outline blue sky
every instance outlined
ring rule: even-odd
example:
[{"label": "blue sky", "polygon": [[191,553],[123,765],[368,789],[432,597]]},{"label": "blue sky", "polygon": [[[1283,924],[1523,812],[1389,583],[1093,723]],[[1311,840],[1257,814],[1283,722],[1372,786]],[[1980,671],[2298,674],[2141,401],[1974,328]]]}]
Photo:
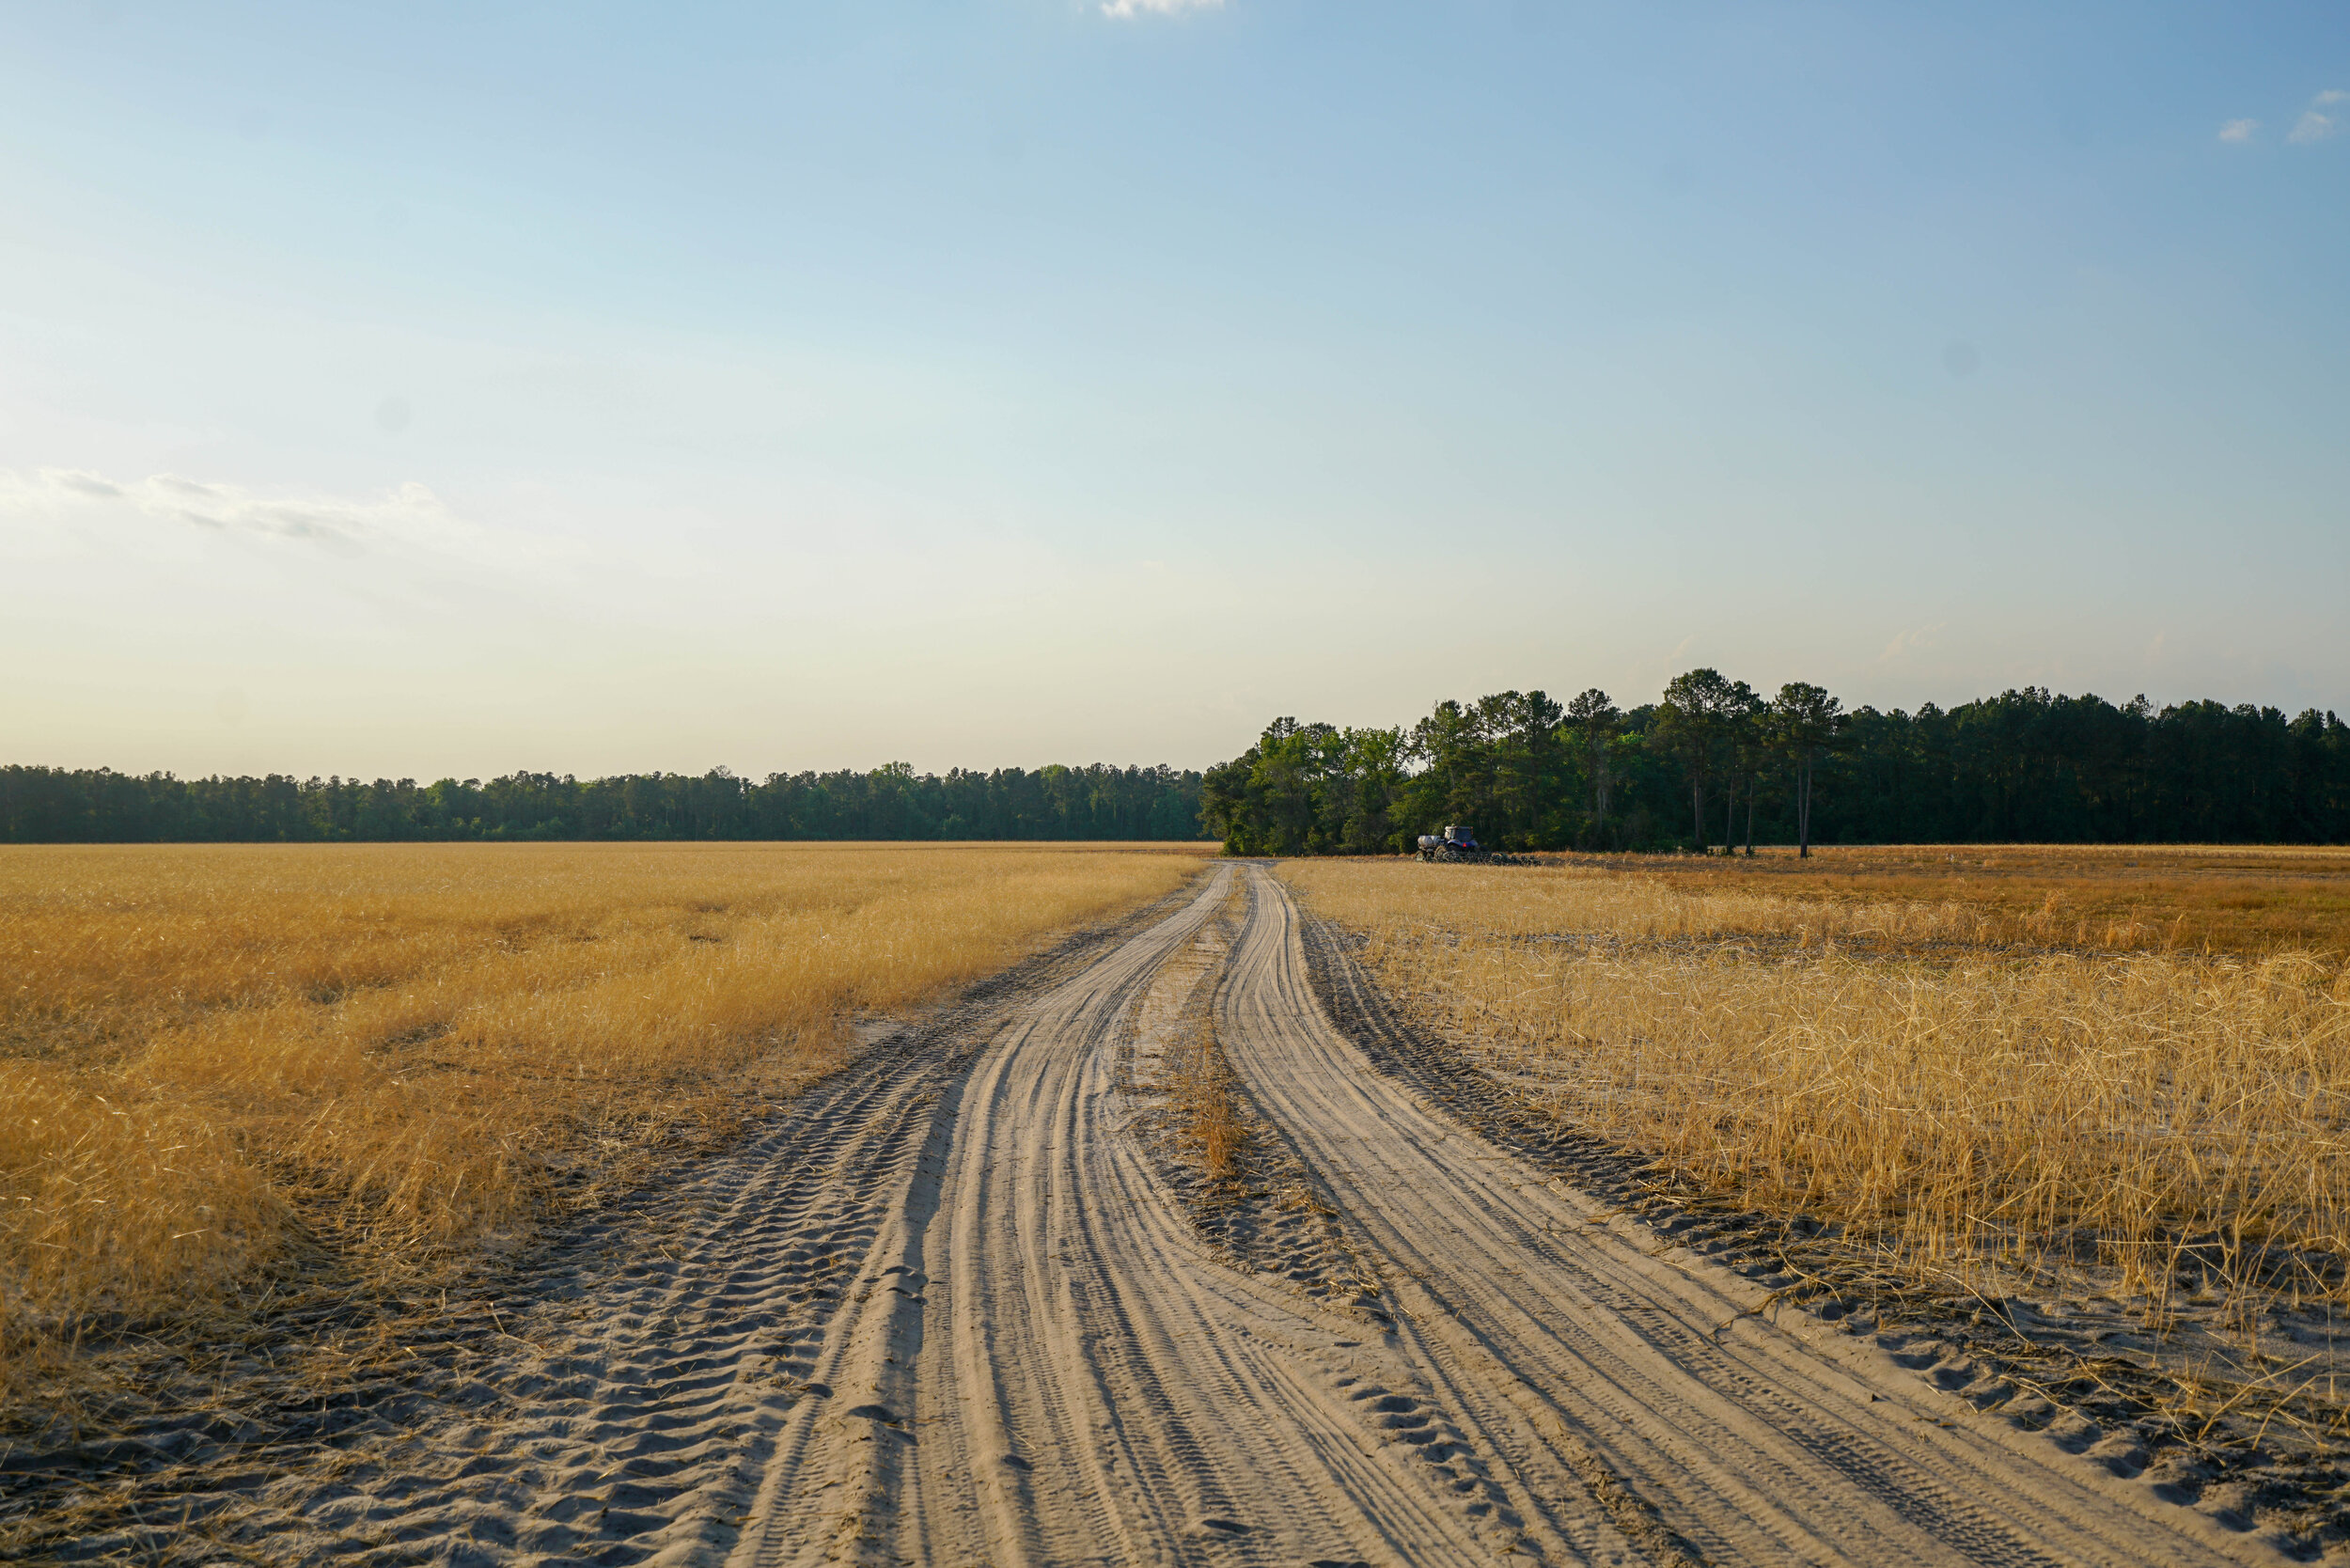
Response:
[{"label": "blue sky", "polygon": [[771,8],[34,6],[0,8],[0,721],[10,760],[138,768],[462,776],[505,771],[1218,760],[1275,714],[1406,722],[1439,697],[1601,684],[1628,705],[1698,663],[1769,686],[1802,678],[1879,706],[1951,703],[2013,684],[2350,709],[2350,16],[2338,6],[1895,7],[1005,3]]}]

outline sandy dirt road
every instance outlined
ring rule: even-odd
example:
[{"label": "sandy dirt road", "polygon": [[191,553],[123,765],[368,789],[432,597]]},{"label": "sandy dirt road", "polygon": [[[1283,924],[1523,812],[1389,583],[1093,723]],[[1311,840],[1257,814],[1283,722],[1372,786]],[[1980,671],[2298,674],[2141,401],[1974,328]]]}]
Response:
[{"label": "sandy dirt road", "polygon": [[[1279,884],[1256,868],[1224,870],[1196,902],[1063,982],[1011,1020],[953,1091],[952,1114],[852,1290],[813,1376],[832,1392],[796,1406],[733,1559],[764,1565],[860,1557],[1012,1562],[1670,1561],[2039,1564],[2226,1561],[2237,1544],[2210,1524],[2030,1435],[1965,1420],[1889,1360],[1762,1321],[1755,1288],[1591,1222],[1601,1215],[1386,1079],[1328,1025],[1306,982],[1297,911]],[[1190,940],[1231,877],[1246,878],[1248,917],[1226,958],[1215,1010],[1224,1048],[1265,1117],[1289,1139],[1383,1274],[1394,1314],[1391,1333],[1308,1299],[1279,1278],[1239,1273],[1201,1245],[1127,1128],[1136,1110],[1115,1068],[1122,1030],[1165,962]]]},{"label": "sandy dirt road", "polygon": [[[1343,1564],[1500,1562],[2126,1564],[2277,1561],[2265,1544],[1946,1395],[1868,1341],[1769,1307],[1760,1288],[1683,1253],[1481,1140],[1372,1064],[1332,1027],[1308,985],[1297,907],[1261,868],[1227,865],[1146,922],[977,993],[811,1092],[761,1140],[617,1217],[513,1304],[504,1350],[437,1422],[407,1422],[341,1451],[330,1479],[275,1482],[278,1560],[725,1563],[755,1568],[834,1562]],[[1242,1266],[1203,1241],[1136,1127],[1152,1097],[1133,1069],[1137,1031],[1174,985],[1211,996],[1218,1037],[1270,1137],[1285,1140],[1378,1287],[1375,1311]]]}]

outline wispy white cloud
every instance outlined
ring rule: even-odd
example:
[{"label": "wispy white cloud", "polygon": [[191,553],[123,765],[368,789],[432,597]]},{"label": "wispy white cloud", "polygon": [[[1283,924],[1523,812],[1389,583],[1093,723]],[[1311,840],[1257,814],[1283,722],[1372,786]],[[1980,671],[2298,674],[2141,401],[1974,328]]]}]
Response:
[{"label": "wispy white cloud", "polygon": [[1192,10],[1219,8],[1224,0],[1104,0],[1100,8],[1104,16],[1131,19],[1148,15],[1171,15]]},{"label": "wispy white cloud", "polygon": [[1950,622],[1944,620],[1905,630],[1894,637],[1880,654],[1877,662],[1881,664],[1894,661],[1921,647],[1930,646],[1935,635],[1946,628]]},{"label": "wispy white cloud", "polygon": [[[2284,137],[2290,144],[2306,145],[2327,139],[2343,130],[2343,116],[2336,106],[2350,103],[2350,91],[2330,87],[2316,93]],[[2240,146],[2255,141],[2262,122],[2249,117],[2225,120],[2217,133],[2218,141]]]},{"label": "wispy white cloud", "polygon": [[411,481],[376,497],[354,497],[303,491],[258,492],[230,483],[196,481],[167,473],[122,481],[82,470],[45,468],[28,472],[0,468],[0,518],[65,520],[95,512],[129,513],[205,532],[312,548],[345,557],[380,549],[413,552],[484,565],[510,566],[542,557],[541,541],[487,531],[457,516],[428,486]]},{"label": "wispy white cloud", "polygon": [[2326,113],[2326,108],[2350,101],[2350,93],[2340,89],[2327,89],[2316,95],[2286,137],[2290,143],[2306,145],[2326,139],[2337,133],[2342,128],[2336,115]]}]

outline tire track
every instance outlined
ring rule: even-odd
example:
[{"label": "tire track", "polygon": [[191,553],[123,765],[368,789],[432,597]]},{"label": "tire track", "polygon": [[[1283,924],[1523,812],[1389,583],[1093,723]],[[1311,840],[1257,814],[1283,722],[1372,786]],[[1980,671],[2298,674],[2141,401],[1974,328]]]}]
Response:
[{"label": "tire track", "polygon": [[[1355,1321],[1323,1311],[1283,1285],[1224,1268],[1190,1231],[1125,1127],[1133,1106],[1118,1082],[1118,1034],[1136,998],[1222,902],[1231,872],[1221,870],[1194,904],[1035,1002],[979,1062],[962,1094],[954,1152],[938,1197],[945,1257],[932,1257],[933,1318],[915,1396],[924,1484],[872,1517],[895,1520],[836,1557],[919,1557],[936,1560],[1271,1563],[1493,1560],[1492,1530],[1406,1458],[1418,1450],[1379,1427],[1350,1392],[1369,1370],[1402,1373]],[[815,1496],[825,1483],[802,1474],[778,1493]],[[821,1560],[807,1552],[744,1560]]]},{"label": "tire track", "polygon": [[176,1460],[108,1491],[99,1506],[53,1487],[57,1525],[18,1544],[43,1560],[489,1561],[717,1562],[734,1548],[769,1475],[832,1439],[803,1428],[836,1403],[826,1378],[868,1288],[883,1274],[917,1174],[954,1126],[954,1095],[974,1058],[1038,991],[1058,984],[1190,902],[1188,893],[1065,941],[895,1029],[849,1067],[807,1087],[735,1152],[685,1166],[558,1238],[473,1309],[488,1331],[378,1373],[330,1409],[255,1409],[245,1423],[270,1435],[306,1422],[323,1430],[316,1438],[183,1442]]},{"label": "tire track", "polygon": [[1253,868],[1258,907],[1236,949],[1219,1020],[1227,1053],[1260,1104],[1281,1123],[1391,1276],[1401,1341],[1494,1457],[1493,1482],[1528,1515],[1544,1514],[1571,1537],[1590,1497],[1652,1554],[1721,1562],[2081,1564],[2275,1560],[2259,1541],[2227,1537],[2205,1519],[2124,1484],[2109,1485],[2055,1449],[1918,1404],[1915,1389],[1855,1356],[1841,1364],[1755,1314],[1763,1294],[1723,1273],[1684,1270],[1649,1255],[1606,1226],[1606,1213],[1467,1131],[1372,1065],[1325,1020],[1307,982],[1296,908],[1280,884]]}]

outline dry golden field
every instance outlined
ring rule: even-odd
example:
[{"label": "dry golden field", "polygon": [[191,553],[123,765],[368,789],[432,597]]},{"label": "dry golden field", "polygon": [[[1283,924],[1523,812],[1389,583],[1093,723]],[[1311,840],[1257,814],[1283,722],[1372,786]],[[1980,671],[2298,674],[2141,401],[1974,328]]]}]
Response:
[{"label": "dry golden field", "polygon": [[[1659,1156],[1688,1178],[1767,1209],[1844,1223],[1924,1276],[2092,1264],[2160,1314],[2185,1258],[2248,1300],[2343,1296],[2350,1254],[2350,992],[2339,918],[2325,912],[2344,858],[2257,851],[1990,851],[1831,853],[1817,870],[1690,861],[1664,872],[1573,863],[1529,868],[1430,867],[1408,861],[1290,861],[1281,870],[1313,910],[1366,935],[1365,958],[1389,991],[1436,1027],[1490,1049],[1489,1064],[1561,1118]],[[2117,883],[2143,870],[2154,886],[2227,890],[2179,903]],[[1933,856],[1989,859],[1997,875],[1932,870]],[[2259,866],[2275,866],[2277,902],[2260,892]],[[2311,949],[2282,946],[2284,930],[2308,935]]]},{"label": "dry golden field", "polygon": [[230,1317],[324,1267],[341,1278],[410,1278],[523,1235],[536,1219],[626,1182],[661,1147],[713,1135],[846,1058],[856,1017],[905,1009],[1012,962],[1057,932],[1170,892],[1198,870],[1204,849],[1188,846],[677,845],[39,847],[0,849],[0,1394],[83,1330]]},{"label": "dry golden field", "polygon": [[1714,892],[1746,892],[1827,904],[1958,904],[1974,917],[1982,938],[2104,947],[2143,946],[2251,953],[2304,949],[2350,957],[2350,850],[2282,846],[1930,845],[1815,848],[1808,860],[1784,848],[1762,849],[1754,856],[1566,856],[1564,864],[1622,869],[1630,864],[1675,887]]}]

